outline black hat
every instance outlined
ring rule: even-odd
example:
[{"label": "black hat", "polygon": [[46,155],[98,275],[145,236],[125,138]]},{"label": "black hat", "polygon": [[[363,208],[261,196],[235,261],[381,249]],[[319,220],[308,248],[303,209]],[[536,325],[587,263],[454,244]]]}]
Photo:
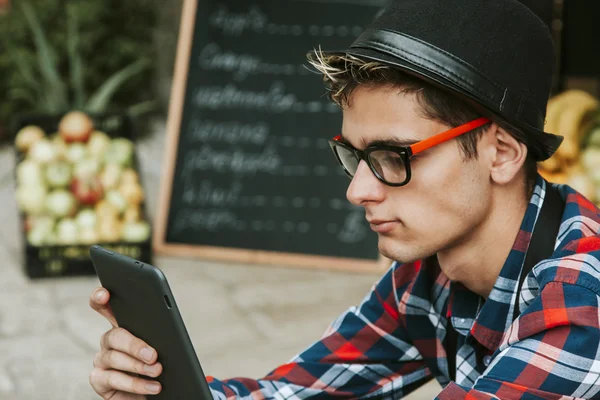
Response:
[{"label": "black hat", "polygon": [[490,117],[523,133],[522,139],[537,160],[542,161],[550,157],[562,142],[563,137],[544,132],[544,122],[554,74],[555,56],[552,37],[547,26],[528,8],[516,0],[394,0],[382,13],[354,42],[349,49],[342,51],[324,52],[324,55],[349,55],[378,61],[395,66],[461,96],[491,113]]}]

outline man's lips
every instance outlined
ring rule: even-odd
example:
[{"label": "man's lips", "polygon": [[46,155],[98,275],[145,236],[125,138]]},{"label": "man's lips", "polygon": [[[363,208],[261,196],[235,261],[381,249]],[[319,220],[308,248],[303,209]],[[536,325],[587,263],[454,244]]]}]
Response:
[{"label": "man's lips", "polygon": [[390,231],[395,227],[398,222],[398,221],[375,220],[368,220],[369,223],[372,230],[378,233],[386,233]]}]

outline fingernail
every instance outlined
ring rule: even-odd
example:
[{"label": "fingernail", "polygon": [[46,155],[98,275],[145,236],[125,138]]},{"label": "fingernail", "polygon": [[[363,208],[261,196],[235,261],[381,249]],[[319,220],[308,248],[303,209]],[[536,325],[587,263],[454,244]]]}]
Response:
[{"label": "fingernail", "polygon": [[141,349],[140,354],[141,357],[146,361],[151,361],[153,355],[153,351],[149,348],[145,347],[146,348]]},{"label": "fingernail", "polygon": [[101,301],[103,297],[103,291],[98,291],[95,295],[96,302],[97,301]]},{"label": "fingernail", "polygon": [[154,374],[156,371],[156,366],[154,365],[151,366],[151,365],[144,364],[143,366],[143,370],[147,373],[150,374]]},{"label": "fingernail", "polygon": [[148,383],[150,384],[146,384],[145,387],[147,390],[153,393],[158,393],[160,389],[160,385],[155,383]]}]

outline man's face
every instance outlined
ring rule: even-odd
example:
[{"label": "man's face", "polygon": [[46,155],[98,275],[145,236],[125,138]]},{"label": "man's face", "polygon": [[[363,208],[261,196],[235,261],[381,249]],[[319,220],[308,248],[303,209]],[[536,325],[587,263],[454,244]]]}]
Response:
[{"label": "man's face", "polygon": [[[469,240],[488,215],[491,205],[491,193],[490,176],[481,158],[466,161],[455,139],[436,146],[421,153],[411,159],[412,178],[406,186],[390,187],[378,180],[363,160],[360,165],[347,191],[347,197],[351,203],[365,208],[367,219],[379,236],[379,251],[387,257],[402,262],[409,262],[424,258],[459,245]],[[394,140],[408,145],[452,128],[441,123],[426,119],[421,115],[415,94],[400,94],[397,89],[378,87],[371,88],[359,87],[352,95],[349,106],[344,108],[342,133],[344,140],[356,148],[362,150],[373,142],[383,140]]]}]

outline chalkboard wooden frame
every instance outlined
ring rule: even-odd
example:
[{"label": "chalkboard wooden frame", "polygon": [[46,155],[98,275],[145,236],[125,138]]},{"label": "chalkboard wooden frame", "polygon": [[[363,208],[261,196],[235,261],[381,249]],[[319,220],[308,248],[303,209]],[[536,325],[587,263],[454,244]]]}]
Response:
[{"label": "chalkboard wooden frame", "polygon": [[165,240],[170,207],[177,153],[184,105],[189,63],[191,55],[198,3],[198,0],[184,0],[183,5],[172,89],[168,115],[165,154],[153,240],[153,249],[156,254],[162,255],[186,257],[194,257],[239,263],[245,263],[346,271],[369,273],[380,273],[390,267],[392,261],[382,256],[377,260],[372,261],[349,258],[258,250],[251,250],[238,248],[169,243]]}]

